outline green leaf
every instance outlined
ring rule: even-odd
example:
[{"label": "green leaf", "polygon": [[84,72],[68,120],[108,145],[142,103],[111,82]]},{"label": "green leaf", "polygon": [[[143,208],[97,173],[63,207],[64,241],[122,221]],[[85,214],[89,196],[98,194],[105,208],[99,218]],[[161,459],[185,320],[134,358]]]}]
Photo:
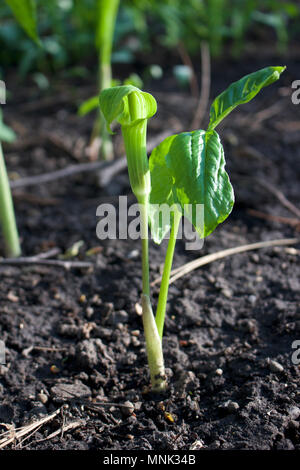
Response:
[{"label": "green leaf", "polygon": [[134,86],[138,88],[141,88],[143,85],[143,81],[139,75],[135,73],[133,73],[123,81],[124,85],[130,85]]},{"label": "green leaf", "polygon": [[[173,178],[173,187],[174,201],[179,203],[184,214],[193,224],[200,238],[206,237],[222,222],[227,218],[231,211],[234,203],[234,193],[228,175],[225,170],[225,164],[224,151],[218,135],[215,131],[209,132],[203,130],[200,130],[189,133],[181,133],[173,140],[166,157],[166,161]],[[204,219],[202,224],[201,218],[197,217],[199,208],[198,204],[203,204],[204,212]]]},{"label": "green leaf", "polygon": [[6,142],[10,143],[15,141],[16,140],[16,136],[15,132],[11,128],[4,124],[2,117],[2,111],[0,108],[0,142]]},{"label": "green leaf", "polygon": [[247,103],[257,95],[262,88],[267,86],[279,79],[280,75],[285,69],[287,67],[276,66],[274,67],[268,67],[245,76],[241,79],[233,83],[213,101],[210,111],[210,123],[209,121],[208,131],[212,130],[234,109],[241,104]]},{"label": "green leaf", "polygon": [[79,116],[84,116],[86,115],[97,108],[98,108],[99,104],[99,98],[97,95],[86,100],[79,106],[78,113]]},{"label": "green leaf", "polygon": [[157,146],[152,152],[149,159],[149,165],[151,177],[151,187],[149,211],[149,223],[154,242],[160,244],[172,226],[169,218],[163,218],[160,209],[163,209],[162,205],[166,204],[170,207],[174,204],[173,191],[172,193],[173,179],[169,169],[166,164],[166,160],[165,158],[176,135],[173,135],[168,137]]},{"label": "green leaf", "polygon": [[6,142],[10,143],[15,141],[16,139],[16,135],[14,131],[12,129],[1,122],[0,123],[0,142]]},{"label": "green leaf", "polygon": [[125,85],[106,89],[101,92],[99,100],[100,102],[100,107],[105,118],[106,119],[108,131],[111,132],[110,125],[115,120],[123,126],[132,126],[137,124],[144,119],[148,119],[156,113],[157,107],[156,101],[153,96],[131,85]]},{"label": "green leaf", "polygon": [[35,0],[5,0],[13,12],[15,17],[19,23],[30,37],[38,44],[40,44],[40,42],[37,31],[36,6]]}]

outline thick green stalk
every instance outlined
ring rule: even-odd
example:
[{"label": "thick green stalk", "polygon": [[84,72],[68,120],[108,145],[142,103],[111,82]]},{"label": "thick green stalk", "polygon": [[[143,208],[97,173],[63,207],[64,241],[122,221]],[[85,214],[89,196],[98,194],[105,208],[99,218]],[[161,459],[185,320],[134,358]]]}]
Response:
[{"label": "thick green stalk", "polygon": [[142,290],[144,295],[150,296],[149,268],[149,253],[148,230],[148,210],[149,198],[148,194],[144,196],[139,198],[140,214],[141,239],[142,243],[142,282],[143,286]]},{"label": "thick green stalk", "polygon": [[143,294],[142,297],[143,321],[144,330],[146,341],[146,346],[148,362],[150,371],[151,387],[153,392],[163,392],[166,388],[166,380],[161,338],[159,336],[154,317],[149,296]]},{"label": "thick green stalk", "polygon": [[21,254],[21,250],[15,217],[13,204],[10,187],[3,154],[1,142],[0,143],[0,221],[2,229],[5,242],[6,250],[5,252],[8,257],[17,257]]},{"label": "thick green stalk", "polygon": [[160,338],[162,339],[164,326],[169,284],[170,275],[173,261],[174,250],[175,248],[179,226],[182,215],[178,210],[174,210],[174,218],[169,241],[166,255],[165,260],[164,268],[160,290],[157,308],[155,320]]},{"label": "thick green stalk", "polygon": [[[111,59],[113,39],[115,26],[119,5],[119,0],[98,0],[98,16],[97,35],[96,42],[98,50],[99,60],[99,69],[98,73],[99,77],[99,92],[107,88],[111,87],[112,76],[111,65]],[[100,135],[102,140],[101,144],[100,153],[104,159],[109,160],[113,159],[113,148],[110,135],[107,130],[105,120],[101,112],[99,110],[99,114],[95,123],[92,136],[92,140]]]}]

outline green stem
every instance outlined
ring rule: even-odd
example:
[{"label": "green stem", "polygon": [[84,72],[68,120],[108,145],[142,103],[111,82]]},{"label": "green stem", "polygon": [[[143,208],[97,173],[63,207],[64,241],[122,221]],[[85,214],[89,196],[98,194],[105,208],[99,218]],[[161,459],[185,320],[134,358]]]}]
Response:
[{"label": "green stem", "polygon": [[174,253],[179,225],[182,215],[178,210],[174,210],[174,218],[167,250],[166,255],[163,274],[162,279],[159,296],[157,308],[156,315],[155,319],[159,334],[159,335],[162,340],[164,326],[168,292],[170,275],[173,261],[173,257]]},{"label": "green stem", "polygon": [[149,296],[143,294],[142,297],[143,321],[144,330],[145,334],[147,355],[150,372],[151,384],[151,388],[153,392],[163,392],[166,388],[166,380],[162,347],[162,342],[159,336],[154,317]]},{"label": "green stem", "polygon": [[[151,389],[155,392],[160,392],[166,389],[166,382],[162,346],[162,342],[158,332],[150,301],[149,264],[148,216],[149,204],[149,196],[151,188],[149,165],[146,149],[146,142],[147,120],[145,119],[132,126],[122,126],[122,132],[124,140],[128,166],[128,172],[132,190],[138,201],[140,209],[140,221],[142,245],[142,300],[143,322],[147,354],[151,380]],[[138,102],[131,96],[129,103],[132,116],[138,111]]]},{"label": "green stem", "polygon": [[148,215],[149,201],[149,195],[147,191],[143,196],[138,196],[138,200],[140,208],[140,221],[142,244],[142,300],[143,322],[148,362],[149,366],[151,383],[151,390],[154,392],[163,392],[166,388],[166,380],[162,347],[162,343],[156,324],[151,305],[150,296],[149,269]]},{"label": "green stem", "polygon": [[[98,49],[99,63],[99,69],[98,73],[99,77],[99,93],[105,89],[111,87],[112,76],[111,61],[113,38],[116,20],[120,0],[98,0],[98,20],[96,40],[96,44]],[[113,148],[110,136],[106,128],[105,120],[101,113],[100,109],[92,132],[92,140],[100,135],[102,140],[101,144],[100,153],[105,160],[111,160],[113,157]]]},{"label": "green stem", "polygon": [[141,240],[142,238],[142,282],[143,286],[142,290],[144,295],[150,296],[149,268],[149,253],[148,230],[148,203],[149,205],[148,198],[148,194],[139,198],[140,214]]},{"label": "green stem", "polygon": [[10,187],[3,154],[2,150],[2,146],[0,142],[0,222],[2,227],[3,233],[6,249],[6,255],[9,257],[17,257],[21,254],[21,250],[19,240],[15,217],[13,204]]}]

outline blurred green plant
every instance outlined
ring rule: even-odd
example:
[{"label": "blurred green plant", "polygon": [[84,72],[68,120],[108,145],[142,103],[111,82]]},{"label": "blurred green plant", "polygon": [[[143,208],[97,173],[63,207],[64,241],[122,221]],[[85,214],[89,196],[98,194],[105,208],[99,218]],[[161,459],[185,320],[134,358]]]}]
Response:
[{"label": "blurred green plant", "polygon": [[[217,56],[223,53],[225,43],[234,55],[241,54],[247,42],[247,34],[255,32],[260,24],[276,31],[278,49],[283,52],[290,38],[299,31],[299,6],[296,1],[264,0],[189,0],[184,2],[180,0],[123,0],[120,4],[114,34],[114,49],[111,56],[112,63],[129,63],[133,61],[137,50],[143,50],[150,53],[153,45],[158,44],[168,48],[174,48],[181,40],[190,54],[198,53],[200,40],[208,41],[212,55]],[[94,59],[97,52],[95,45],[95,33],[99,24],[97,10],[99,0],[34,0],[6,0],[0,4],[0,65],[18,65],[21,76],[33,70],[45,73],[60,70],[88,75],[88,70],[83,67],[79,70],[78,63],[84,66]],[[35,46],[12,19],[9,3],[13,5],[21,4],[23,9],[28,5],[32,12],[38,11],[39,34],[42,47]],[[27,32],[31,31],[31,37],[36,37],[36,26],[31,22],[24,23],[25,14],[22,19],[24,28]],[[16,8],[19,19],[21,10]]]},{"label": "blurred green plant", "polygon": [[[98,55],[98,87],[99,93],[105,89],[111,87],[112,83],[112,77],[111,58],[112,52],[114,31],[119,5],[119,0],[97,0],[97,15],[96,38],[96,44]],[[98,110],[97,118],[96,118],[92,135],[92,141],[100,135],[101,140],[100,155],[105,160],[113,160],[113,148],[110,135],[107,130],[105,120],[100,110]]]},{"label": "blurred green plant", "polygon": [[19,23],[23,28],[31,39],[33,39],[39,45],[39,39],[37,31],[36,8],[35,0],[4,0],[11,9],[15,17]]},{"label": "blurred green plant", "polygon": [[[142,50],[150,55],[154,46],[162,46],[168,49],[178,48],[182,45],[190,55],[199,54],[199,48],[202,41],[208,44],[211,54],[216,57],[221,55],[226,48],[235,56],[239,56],[244,49],[249,31],[259,31],[260,25],[275,30],[277,37],[278,51],[285,52],[292,30],[289,26],[289,21],[299,17],[299,7],[293,1],[269,0],[191,0],[183,2],[179,0],[101,0],[21,0],[6,0],[0,4],[0,63],[2,67],[9,65],[18,65],[20,78],[33,71],[33,78],[40,89],[45,90],[51,85],[46,74],[56,71],[75,76],[88,77],[90,62],[92,71],[98,74],[98,91],[120,83],[112,81],[111,63],[129,63],[133,61],[137,51]],[[91,139],[101,136],[100,154],[107,159],[112,158],[112,147],[110,138],[106,131],[101,114],[98,110]],[[185,68],[175,66],[174,75],[181,84],[188,83],[192,72],[185,63]],[[97,99],[94,95],[79,106],[79,114],[84,115],[97,109]],[[140,77],[131,75],[124,83],[139,87],[143,86]],[[158,65],[152,64],[145,70],[144,79],[156,77],[152,73]],[[30,40],[12,18],[12,11],[24,30],[41,48]],[[39,37],[37,32],[36,11],[38,11]]]},{"label": "blurred green plant", "polygon": [[16,136],[12,129],[4,124],[3,119],[2,111],[0,108],[0,222],[3,234],[5,245],[5,254],[9,257],[16,257],[20,255],[21,251],[13,203],[9,181],[2,148],[2,142],[12,142],[15,140]]},{"label": "blurred green plant", "polygon": [[[2,147],[2,142],[13,142],[16,138],[14,131],[4,124],[2,111],[0,108],[0,222],[3,234],[5,245],[5,252],[6,256],[18,257],[21,253],[21,250],[13,203],[9,180],[5,163]],[[37,31],[36,12],[35,0],[5,0],[17,20],[28,35],[32,39],[38,44],[40,43]],[[6,103],[6,88],[3,88],[4,81],[1,85],[4,96],[1,96],[1,104]]]},{"label": "blurred green plant", "polygon": [[[278,50],[283,52],[292,33],[288,26],[288,20],[299,17],[299,6],[294,2],[274,0],[191,0],[184,2],[180,0],[126,0],[127,8],[135,11],[134,17],[139,34],[143,34],[144,40],[149,41],[154,37],[163,45],[171,48],[183,42],[188,51],[192,54],[198,51],[200,41],[204,40],[209,43],[210,49],[213,56],[218,56],[223,52],[225,44],[230,40],[232,45],[231,50],[234,55],[239,55],[244,48],[248,31],[255,31],[255,26],[260,23],[272,28],[276,31]],[[151,22],[151,28],[147,27]]]}]

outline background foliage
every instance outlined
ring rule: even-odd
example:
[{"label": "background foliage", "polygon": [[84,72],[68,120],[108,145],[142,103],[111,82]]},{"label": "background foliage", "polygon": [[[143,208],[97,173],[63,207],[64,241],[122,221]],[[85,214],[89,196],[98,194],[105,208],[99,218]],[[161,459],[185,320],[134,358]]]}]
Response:
[{"label": "background foliage", "polygon": [[[254,39],[266,29],[275,35],[278,52],[284,52],[289,43],[299,32],[299,7],[296,1],[265,0],[189,0],[185,2],[178,0],[122,0],[117,21],[114,42],[113,62],[124,63],[134,62],[137,52],[142,51],[150,53],[156,45],[173,50],[181,42],[192,56],[199,53],[199,45],[202,40],[208,41],[213,56],[218,57],[225,51],[237,57],[242,54],[248,41]],[[26,34],[15,20],[8,5],[3,0],[0,4],[0,65],[2,69],[8,66],[18,65],[20,75],[23,76],[32,71],[38,70],[47,73],[53,71],[69,69],[72,73],[85,74],[85,63],[96,61],[95,34],[97,19],[97,0],[35,0],[38,20],[38,29],[42,47],[37,46]]]}]

